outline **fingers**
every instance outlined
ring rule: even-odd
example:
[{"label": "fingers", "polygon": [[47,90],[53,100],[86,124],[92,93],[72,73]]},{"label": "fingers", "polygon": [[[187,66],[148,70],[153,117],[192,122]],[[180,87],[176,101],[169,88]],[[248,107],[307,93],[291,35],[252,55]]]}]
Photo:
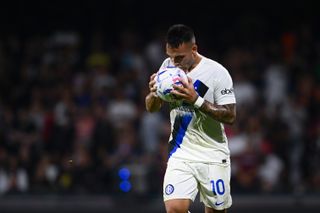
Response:
[{"label": "fingers", "polygon": [[156,83],[155,79],[156,73],[154,73],[150,76],[149,87],[149,88],[151,92],[155,92],[156,88],[156,84],[155,86]]},{"label": "fingers", "polygon": [[158,98],[158,96],[156,92],[157,90],[156,81],[155,76],[156,78],[157,73],[153,73],[150,77],[149,86],[150,94],[151,92],[152,96]]},{"label": "fingers", "polygon": [[192,79],[191,78],[187,76],[188,79],[187,80],[183,79],[182,78],[181,82],[184,87],[192,87],[193,86],[192,81]]},{"label": "fingers", "polygon": [[181,92],[184,92],[184,88],[185,89],[184,85],[182,86],[183,85],[179,85],[173,84],[172,87],[173,85],[173,89]]},{"label": "fingers", "polygon": [[154,87],[156,82],[154,81],[156,80],[151,80],[149,83],[149,88],[150,90]]},{"label": "fingers", "polygon": [[180,81],[184,88],[193,87],[192,80],[189,76],[187,80],[181,78]]},{"label": "fingers", "polygon": [[157,86],[156,85],[152,85],[154,86],[150,88],[150,92],[156,92],[157,88]]},{"label": "fingers", "polygon": [[180,81],[183,87],[188,87],[188,82],[184,79],[180,78]]},{"label": "fingers", "polygon": [[178,100],[182,100],[187,98],[188,96],[188,92],[186,88],[184,86],[180,85],[173,85],[173,90],[171,90],[171,94],[173,94],[176,98]]},{"label": "fingers", "polygon": [[186,98],[188,96],[186,94],[176,89],[172,89],[170,93],[174,95],[176,98],[178,100]]},{"label": "fingers", "polygon": [[153,73],[150,77],[150,81],[154,80],[155,77],[157,73]]},{"label": "fingers", "polygon": [[159,97],[156,92],[151,92],[152,96],[158,98]]},{"label": "fingers", "polygon": [[193,103],[191,102],[193,101],[196,94],[192,81],[192,80],[189,76],[187,81],[183,79],[181,80],[181,84],[179,85],[173,85],[173,89],[171,92],[171,94],[175,95],[176,98],[180,100],[183,100],[189,103]]}]

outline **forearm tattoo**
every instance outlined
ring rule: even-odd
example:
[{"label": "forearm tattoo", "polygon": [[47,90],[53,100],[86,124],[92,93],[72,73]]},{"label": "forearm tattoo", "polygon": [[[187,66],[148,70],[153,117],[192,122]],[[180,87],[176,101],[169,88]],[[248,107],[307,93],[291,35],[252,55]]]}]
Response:
[{"label": "forearm tattoo", "polygon": [[200,110],[210,116],[214,119],[220,122],[227,124],[233,124],[235,120],[236,116],[236,105],[234,104],[220,105],[216,105],[211,103],[207,101],[205,101],[201,107]]}]

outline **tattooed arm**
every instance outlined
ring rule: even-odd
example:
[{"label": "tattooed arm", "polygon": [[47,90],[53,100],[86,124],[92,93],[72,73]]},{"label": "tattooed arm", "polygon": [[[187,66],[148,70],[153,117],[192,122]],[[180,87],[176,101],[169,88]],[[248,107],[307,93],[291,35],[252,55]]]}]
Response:
[{"label": "tattooed arm", "polygon": [[[200,111],[204,112],[212,118],[220,122],[227,124],[232,124],[235,122],[236,114],[236,105],[234,104],[219,105],[208,102],[209,101],[204,100],[204,101],[199,107]],[[171,93],[175,95],[180,99],[181,99],[191,104],[195,104],[195,103],[198,98],[199,97],[194,88],[192,83],[192,79],[188,77],[188,82],[182,82],[183,86],[183,87],[175,85],[174,84],[174,89]]]},{"label": "tattooed arm", "polygon": [[207,101],[204,101],[204,102],[200,108],[199,109],[210,116],[214,119],[220,122],[227,124],[232,124],[235,122],[236,114],[236,105],[234,104],[220,105],[216,105],[211,103]]}]

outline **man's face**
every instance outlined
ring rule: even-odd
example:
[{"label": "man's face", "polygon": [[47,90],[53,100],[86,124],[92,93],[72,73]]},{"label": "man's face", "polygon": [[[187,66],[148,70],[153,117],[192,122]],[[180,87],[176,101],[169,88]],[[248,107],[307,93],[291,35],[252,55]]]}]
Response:
[{"label": "man's face", "polygon": [[193,43],[182,43],[178,48],[174,48],[170,47],[171,46],[167,44],[166,47],[166,52],[169,57],[174,65],[186,71],[190,70],[190,69],[195,62],[195,58],[197,50],[197,46]]}]

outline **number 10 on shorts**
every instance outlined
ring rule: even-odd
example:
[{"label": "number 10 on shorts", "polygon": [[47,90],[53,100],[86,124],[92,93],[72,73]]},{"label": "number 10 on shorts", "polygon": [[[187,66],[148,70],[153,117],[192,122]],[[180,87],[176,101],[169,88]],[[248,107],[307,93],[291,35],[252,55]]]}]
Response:
[{"label": "number 10 on shorts", "polygon": [[223,195],[225,192],[225,188],[224,181],[221,179],[216,180],[218,181],[212,180],[210,182],[212,186],[212,190],[213,194]]}]

